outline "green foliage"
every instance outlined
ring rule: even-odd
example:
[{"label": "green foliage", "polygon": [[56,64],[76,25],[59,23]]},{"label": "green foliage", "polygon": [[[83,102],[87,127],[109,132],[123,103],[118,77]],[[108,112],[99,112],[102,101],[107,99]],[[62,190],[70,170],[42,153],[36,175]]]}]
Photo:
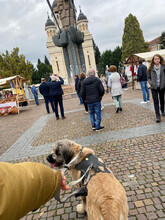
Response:
[{"label": "green foliage", "polygon": [[14,48],[10,55],[6,49],[6,53],[4,53],[0,54],[0,74],[3,78],[17,75],[21,75],[21,76],[26,78],[31,79],[32,73],[33,72],[31,62],[25,60],[25,56],[23,54],[19,55],[19,48],[17,47],[15,48]]},{"label": "green foliage", "polygon": [[96,67],[99,63],[101,54],[99,49],[97,45],[95,43],[93,39],[93,45],[95,57]]},{"label": "green foliage", "polygon": [[160,39],[161,49],[165,49],[165,32],[162,32]]},{"label": "green foliage", "polygon": [[107,64],[109,68],[110,65],[114,65],[118,67],[121,60],[121,57],[122,51],[121,47],[117,46],[114,50],[115,51],[107,50],[101,55],[98,67],[98,71],[99,77],[102,74],[106,75],[105,74]]},{"label": "green foliage", "polygon": [[36,70],[33,65],[33,68],[32,83],[36,84],[41,82],[41,78],[45,78],[47,80],[49,79],[50,75],[53,71],[52,70],[52,66],[51,66],[49,61],[45,55],[44,62],[44,63],[39,60],[41,59],[38,59],[38,62]]},{"label": "green foliage", "polygon": [[125,22],[124,33],[122,39],[122,60],[124,60],[132,54],[137,53],[143,52],[147,52],[148,50],[148,43],[145,42],[144,39],[142,30],[140,29],[140,25],[136,17],[131,14],[129,14],[129,16],[125,18]]},{"label": "green foliage", "polygon": [[50,66],[50,63],[47,57],[45,55],[44,62],[44,63]]}]

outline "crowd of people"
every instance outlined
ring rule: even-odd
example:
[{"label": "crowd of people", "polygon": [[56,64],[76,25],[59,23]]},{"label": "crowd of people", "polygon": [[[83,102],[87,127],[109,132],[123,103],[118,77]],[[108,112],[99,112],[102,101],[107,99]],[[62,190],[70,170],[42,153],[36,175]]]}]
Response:
[{"label": "crowd of people", "polygon": [[[61,189],[68,190],[70,186],[67,186],[65,176],[59,171],[55,171],[44,165],[30,162],[15,164],[4,163],[0,162],[1,180],[3,186],[0,190],[2,199],[4,200],[3,206],[0,207],[1,219],[18,219],[24,216],[30,211],[35,210],[55,196]],[[106,79],[102,74],[100,79],[97,77],[94,69],[90,69],[87,74],[83,73],[80,74],[80,80],[77,75],[75,78],[76,82],[76,91],[85,108],[86,112],[90,111],[90,118],[93,131],[94,130],[99,131],[104,128],[101,124],[101,100],[107,88],[110,90],[116,109],[116,113],[122,112],[122,77],[124,77],[124,71],[121,76],[117,71],[116,66],[112,65],[109,69],[108,77]],[[140,84],[143,96],[143,105],[150,101],[150,96],[146,81],[148,81],[151,87],[151,91],[156,115],[156,123],[161,121],[160,115],[165,116],[164,107],[165,83],[165,63],[162,57],[157,53],[152,59],[150,66],[147,74],[147,68],[139,61],[137,80]],[[59,119],[58,108],[58,103],[61,111],[61,117],[65,119],[62,98],[63,91],[61,86],[65,81],[57,74],[50,77],[48,82],[43,78],[39,89],[44,98],[47,111],[49,113],[49,107],[48,103],[50,102],[57,120]],[[34,97],[37,93],[35,86],[32,86]],[[37,98],[35,98],[37,104],[39,104]],[[12,200],[10,199],[10,195],[12,195]],[[127,82],[126,78],[123,79]]]},{"label": "crowd of people", "polygon": [[[92,129],[98,131],[104,128],[101,124],[101,111],[104,107],[101,103],[102,98],[105,92],[111,93],[114,104],[116,108],[116,113],[123,111],[122,104],[122,97],[123,89],[128,90],[128,79],[124,69],[121,70],[121,74],[117,72],[117,66],[111,65],[108,72],[106,78],[102,73],[99,78],[98,78],[94,69],[90,69],[87,73],[81,72],[80,77],[77,75],[74,76],[75,82],[75,90],[80,101],[80,105],[84,105],[85,113],[90,113],[90,117]],[[155,111],[156,118],[156,122],[161,122],[161,115],[165,117],[164,106],[165,80],[165,63],[163,58],[157,53],[152,59],[149,69],[142,63],[142,60],[137,61],[137,82],[139,82],[141,88],[143,99],[143,101],[139,103],[144,104],[150,102],[150,94],[147,83],[149,83],[151,88],[151,92],[153,100]],[[65,119],[62,94],[63,96],[63,91],[61,86],[64,84],[64,80],[57,74],[53,74],[46,83],[45,77],[41,79],[41,84],[39,88],[40,93],[43,95],[45,102],[47,113],[50,113],[49,107],[49,103],[51,104],[52,110],[55,114],[57,120],[59,120],[58,106],[59,104],[62,119]],[[33,94],[35,99],[36,105],[39,105],[37,90],[33,84],[31,90]]]}]

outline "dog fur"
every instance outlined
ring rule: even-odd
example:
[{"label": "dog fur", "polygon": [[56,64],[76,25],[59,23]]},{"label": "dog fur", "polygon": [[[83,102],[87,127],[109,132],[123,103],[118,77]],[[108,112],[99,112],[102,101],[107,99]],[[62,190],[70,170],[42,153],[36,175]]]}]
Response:
[{"label": "dog fur", "polygon": [[[88,220],[128,220],[128,205],[127,200],[126,193],[123,187],[111,171],[111,173],[98,173],[91,178],[87,186],[88,192],[87,197],[82,197],[82,204],[77,205],[77,210],[79,213],[83,213],[86,211],[88,216]],[[53,147],[53,150],[50,155],[48,155],[47,159],[52,165],[53,168],[55,166],[59,167],[70,162],[73,157],[77,155],[80,149],[82,148],[81,145],[75,143],[75,142],[66,139],[62,140],[56,142]],[[82,151],[83,152],[83,156],[79,162],[85,157],[90,154],[94,154],[94,150],[84,147]],[[74,180],[80,179],[80,171],[74,168],[73,166],[72,171],[72,176]]]}]

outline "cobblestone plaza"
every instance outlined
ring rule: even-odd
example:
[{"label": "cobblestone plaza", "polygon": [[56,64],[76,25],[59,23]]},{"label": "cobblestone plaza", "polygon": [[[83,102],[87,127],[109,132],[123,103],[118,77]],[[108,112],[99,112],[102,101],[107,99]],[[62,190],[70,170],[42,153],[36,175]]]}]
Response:
[{"label": "cobblestone plaza", "polygon": [[[91,129],[89,114],[85,114],[83,106],[79,104],[78,98],[64,99],[64,106],[66,119],[56,121],[53,113],[47,114],[43,103],[38,106],[33,106],[33,108],[23,108],[19,114],[0,118],[1,123],[0,130],[1,135],[0,152],[0,161],[6,161],[14,163],[25,161],[30,161],[43,163],[49,165],[45,158],[50,151],[52,144],[59,139],[68,138],[84,146],[87,146],[95,150],[96,155],[103,159],[105,163],[114,173],[117,178],[125,188],[128,197],[129,209],[129,220],[161,219],[165,219],[165,117],[162,117],[162,123],[156,123],[154,110],[152,102],[141,105],[140,103],[142,95],[140,90],[133,90],[129,88],[123,95],[123,111],[118,114],[115,113],[115,107],[113,106],[112,99],[110,94],[105,94],[102,103],[104,106],[102,113],[102,125],[106,128],[98,133]],[[76,206],[80,200],[73,197],[63,204],[58,203],[53,199],[35,212],[31,212],[23,218],[28,220],[35,219],[63,220],[68,219],[86,219],[86,217],[76,212]],[[72,180],[68,172],[67,177],[68,181]]]}]

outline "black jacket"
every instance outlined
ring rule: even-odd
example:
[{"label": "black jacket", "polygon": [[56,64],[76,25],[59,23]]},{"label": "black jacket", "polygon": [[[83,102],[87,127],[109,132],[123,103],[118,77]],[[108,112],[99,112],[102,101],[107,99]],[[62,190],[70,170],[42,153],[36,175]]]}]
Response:
[{"label": "black jacket", "polygon": [[[151,86],[151,89],[157,89],[157,75],[154,69],[154,68],[149,72],[148,77],[148,81]],[[161,65],[160,74],[160,88],[161,90],[165,89],[165,66]]]},{"label": "black jacket", "polygon": [[86,78],[82,78],[80,79],[79,79],[77,87],[77,91],[79,95],[80,93],[82,84],[85,79]]},{"label": "black jacket", "polygon": [[39,86],[39,90],[41,94],[45,97],[48,97],[49,95],[49,87],[46,82],[44,82]]},{"label": "black jacket", "polygon": [[62,95],[63,93],[62,87],[61,86],[64,82],[64,80],[60,77],[59,76],[60,81],[52,81],[47,83],[49,87],[49,94],[51,97],[59,95]]},{"label": "black jacket", "polygon": [[104,94],[104,88],[102,83],[100,79],[94,76],[90,76],[86,78],[83,82],[81,88],[80,94],[83,99],[88,104],[94,103],[96,102],[100,102],[102,98],[102,97]]},{"label": "black jacket", "polygon": [[78,90],[78,86],[79,78],[76,78],[75,81],[75,90],[77,91]]},{"label": "black jacket", "polygon": [[137,81],[137,82],[140,81],[147,81],[147,67],[145,65],[141,64],[140,64],[138,68]]}]

